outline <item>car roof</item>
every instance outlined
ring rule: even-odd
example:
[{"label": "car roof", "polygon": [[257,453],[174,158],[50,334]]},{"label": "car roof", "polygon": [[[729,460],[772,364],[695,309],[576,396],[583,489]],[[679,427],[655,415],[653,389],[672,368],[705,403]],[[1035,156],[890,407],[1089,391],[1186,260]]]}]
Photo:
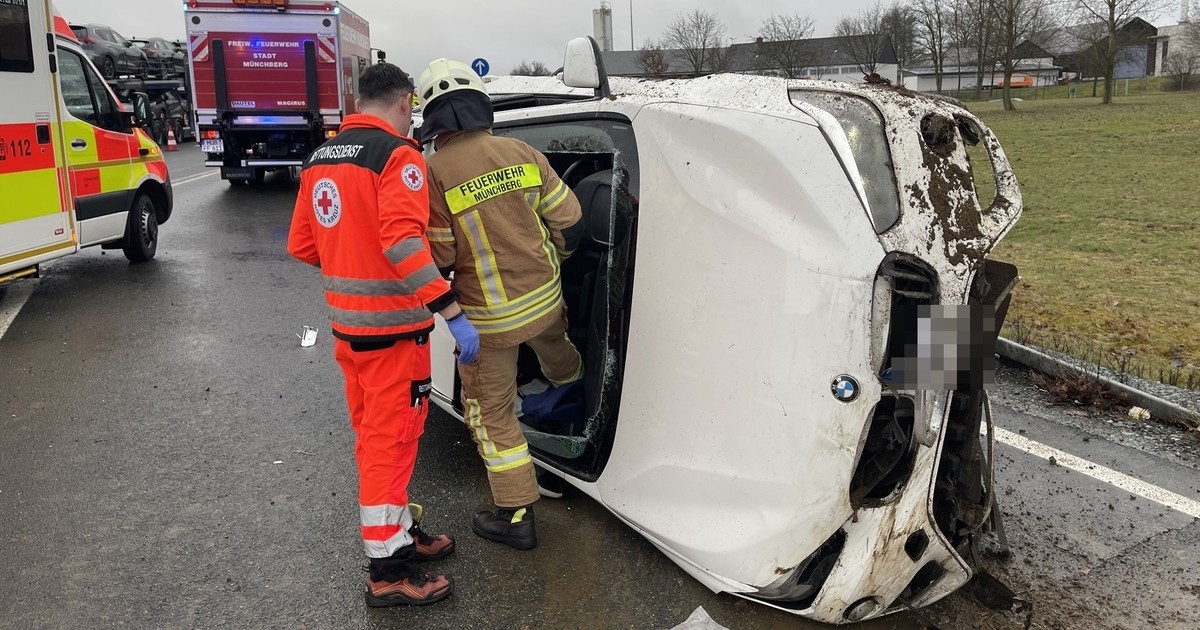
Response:
[{"label": "car roof", "polygon": [[[608,77],[613,101],[639,105],[670,102],[708,107],[810,118],[792,103],[791,92],[797,90],[829,92],[866,98],[878,106],[905,107],[913,101],[946,101],[898,87],[829,81],[795,80],[765,76],[725,73],[689,79],[670,79],[666,80],[622,77]],[[497,110],[515,110],[573,101],[595,99],[595,90],[588,88],[574,88],[566,86],[559,77],[524,77],[504,76],[487,82],[487,89]]]}]

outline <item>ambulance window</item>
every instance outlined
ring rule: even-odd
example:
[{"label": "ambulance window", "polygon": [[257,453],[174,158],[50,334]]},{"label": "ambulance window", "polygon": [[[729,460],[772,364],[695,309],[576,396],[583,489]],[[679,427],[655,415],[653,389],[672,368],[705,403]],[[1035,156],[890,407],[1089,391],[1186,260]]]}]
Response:
[{"label": "ambulance window", "polygon": [[93,98],[99,113],[99,119],[98,126],[113,131],[126,131],[120,121],[119,112],[105,84],[89,66],[85,67]]},{"label": "ambulance window", "polygon": [[74,117],[102,128],[114,131],[123,131],[117,110],[103,83],[77,53],[59,48],[60,80],[64,102],[68,110]]},{"label": "ambulance window", "polygon": [[98,118],[86,77],[82,60],[76,53],[59,49],[59,73],[63,99],[69,113],[76,118],[94,124],[98,123]]},{"label": "ambulance window", "polygon": [[28,8],[25,0],[2,0],[0,4],[0,72],[13,72],[32,73],[34,69],[31,28]]}]

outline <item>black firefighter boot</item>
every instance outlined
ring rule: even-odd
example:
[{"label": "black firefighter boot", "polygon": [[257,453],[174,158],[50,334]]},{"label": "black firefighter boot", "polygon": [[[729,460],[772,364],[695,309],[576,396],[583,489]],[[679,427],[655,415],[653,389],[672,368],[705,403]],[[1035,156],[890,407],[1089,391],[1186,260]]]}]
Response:
[{"label": "black firefighter boot", "polygon": [[518,550],[530,550],[537,546],[533,505],[520,508],[497,508],[496,510],[479,512],[475,517],[472,528],[477,535],[488,540],[506,544]]}]

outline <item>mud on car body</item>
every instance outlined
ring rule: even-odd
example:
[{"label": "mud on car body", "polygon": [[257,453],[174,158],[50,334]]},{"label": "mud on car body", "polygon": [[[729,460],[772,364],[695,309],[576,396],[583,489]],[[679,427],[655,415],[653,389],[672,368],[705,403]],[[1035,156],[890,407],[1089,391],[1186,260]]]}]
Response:
[{"label": "mud on car body", "polygon": [[[500,78],[488,84],[496,111],[495,133],[520,138],[542,151],[580,200],[589,237],[561,269],[571,336],[585,355],[584,415],[576,422],[548,424],[522,419],[536,462],[597,500],[706,586],[825,622],[849,623],[936,601],[963,585],[973,574],[973,548],[999,524],[991,484],[989,409],[980,377],[1017,277],[1015,268],[987,257],[1020,216],[1022,196],[997,138],[971,113],[953,103],[889,87],[731,75],[664,81],[607,78],[592,54],[569,48],[563,78]],[[991,325],[937,349],[964,357],[943,370],[973,375],[932,381],[914,366],[917,342],[939,312],[988,312]],[[435,401],[461,417],[451,338],[439,327],[433,346]],[[519,386],[540,378],[536,359],[522,353]]]}]

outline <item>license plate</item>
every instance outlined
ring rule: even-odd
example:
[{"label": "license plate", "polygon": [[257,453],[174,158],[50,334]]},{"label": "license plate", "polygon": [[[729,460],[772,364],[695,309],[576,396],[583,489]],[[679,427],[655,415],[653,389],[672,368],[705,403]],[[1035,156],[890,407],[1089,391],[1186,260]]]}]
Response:
[{"label": "license plate", "polygon": [[209,153],[224,153],[223,140],[217,139],[215,140],[201,140],[201,146],[202,152]]}]

